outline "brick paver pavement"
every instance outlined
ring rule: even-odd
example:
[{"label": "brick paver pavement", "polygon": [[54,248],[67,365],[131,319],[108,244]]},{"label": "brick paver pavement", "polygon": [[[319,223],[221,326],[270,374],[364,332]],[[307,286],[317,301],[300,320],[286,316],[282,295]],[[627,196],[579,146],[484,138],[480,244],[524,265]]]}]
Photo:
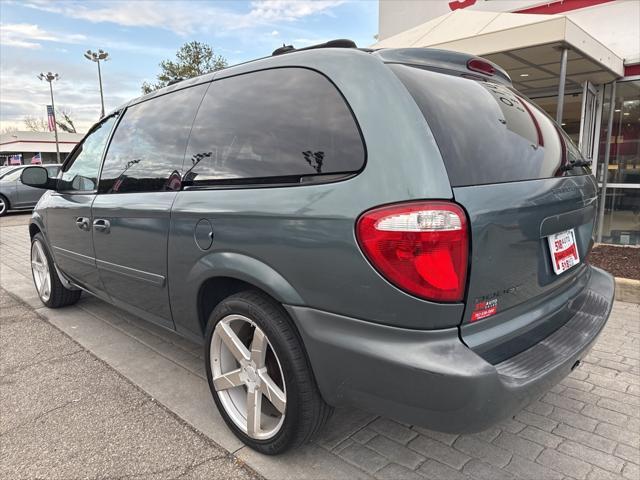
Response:
[{"label": "brick paver pavement", "polygon": [[[399,423],[353,410],[339,410],[316,443],[341,459],[380,479],[475,479],[479,480],[520,479],[540,480],[545,479],[607,480],[612,479],[640,480],[640,305],[616,302],[610,320],[590,354],[584,359],[582,365],[538,401],[530,405],[510,419],[482,433],[470,435],[449,435]],[[28,258],[28,233],[25,225],[0,225],[0,268],[10,268],[12,273],[30,277]],[[131,318],[132,330],[139,336],[144,329],[153,330],[152,326]],[[198,352],[193,359],[198,360],[201,356]]]}]

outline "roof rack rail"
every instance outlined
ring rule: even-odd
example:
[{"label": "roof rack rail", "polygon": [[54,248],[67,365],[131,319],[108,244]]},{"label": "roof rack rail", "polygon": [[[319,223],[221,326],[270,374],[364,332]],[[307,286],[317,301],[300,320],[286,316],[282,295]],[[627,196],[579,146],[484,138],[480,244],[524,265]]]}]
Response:
[{"label": "roof rack rail", "polygon": [[309,46],[297,49],[291,45],[284,45],[280,47],[273,51],[272,56],[280,55],[296,51],[302,51],[315,49],[330,48],[349,48],[358,49],[356,43],[351,40],[347,39],[338,39],[334,40],[331,40],[324,43]]}]

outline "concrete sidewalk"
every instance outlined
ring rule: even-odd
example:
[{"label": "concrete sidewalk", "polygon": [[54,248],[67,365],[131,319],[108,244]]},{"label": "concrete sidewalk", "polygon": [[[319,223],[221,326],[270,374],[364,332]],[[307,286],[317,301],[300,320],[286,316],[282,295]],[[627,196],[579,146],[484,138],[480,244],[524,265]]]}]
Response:
[{"label": "concrete sidewalk", "polygon": [[640,305],[616,302],[611,319],[593,350],[580,367],[539,401],[529,406],[512,419],[477,435],[447,435],[373,416],[359,410],[341,409],[314,443],[279,457],[264,457],[243,446],[229,431],[216,411],[205,379],[201,347],[89,296],[84,296],[77,305],[59,311],[43,308],[33,288],[28,258],[29,242],[25,214],[22,223],[14,217],[8,222],[0,221],[0,285],[31,304],[43,316],[186,422],[235,455],[260,474],[269,479],[357,479],[361,478],[394,479],[560,479],[595,480],[618,479],[639,480],[640,446]]},{"label": "concrete sidewalk", "polygon": [[111,478],[138,477],[158,479],[254,479],[259,477],[225,450],[178,418],[73,340],[37,315],[31,308],[0,288],[0,478],[11,479],[34,478]]}]

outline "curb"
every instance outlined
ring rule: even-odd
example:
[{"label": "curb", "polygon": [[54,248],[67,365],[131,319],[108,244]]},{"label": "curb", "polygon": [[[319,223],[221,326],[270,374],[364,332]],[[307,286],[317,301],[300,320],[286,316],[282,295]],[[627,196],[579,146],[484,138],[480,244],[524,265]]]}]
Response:
[{"label": "curb", "polygon": [[640,280],[628,279],[627,278],[615,277],[616,290],[615,293],[615,300],[625,302],[640,304]]}]

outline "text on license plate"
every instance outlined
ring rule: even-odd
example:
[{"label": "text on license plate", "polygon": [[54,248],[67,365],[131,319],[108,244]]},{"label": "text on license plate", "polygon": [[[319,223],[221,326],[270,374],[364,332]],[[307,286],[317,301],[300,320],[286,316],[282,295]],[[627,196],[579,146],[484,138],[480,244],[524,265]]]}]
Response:
[{"label": "text on license plate", "polygon": [[556,274],[560,274],[569,269],[580,262],[579,254],[577,249],[574,229],[569,230],[550,235],[548,238],[549,245],[553,267]]}]

